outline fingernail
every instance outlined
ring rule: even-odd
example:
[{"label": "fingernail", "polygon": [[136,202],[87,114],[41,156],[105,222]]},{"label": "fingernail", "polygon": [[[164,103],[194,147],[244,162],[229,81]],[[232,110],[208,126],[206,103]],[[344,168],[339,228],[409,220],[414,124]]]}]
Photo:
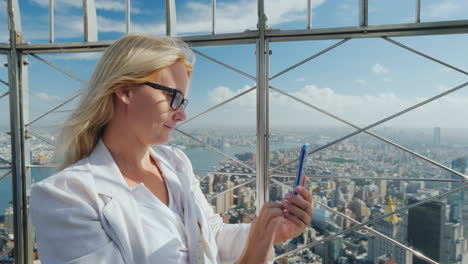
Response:
[{"label": "fingernail", "polygon": [[284,208],[285,207],[289,206],[289,203],[285,201],[283,203]]},{"label": "fingernail", "polygon": [[297,186],[296,190],[300,192],[302,192],[303,188],[302,186]]}]

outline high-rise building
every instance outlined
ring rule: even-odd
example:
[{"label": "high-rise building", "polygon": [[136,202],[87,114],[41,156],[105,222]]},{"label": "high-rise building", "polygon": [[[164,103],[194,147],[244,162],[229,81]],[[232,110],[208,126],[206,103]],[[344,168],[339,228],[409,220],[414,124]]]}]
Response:
[{"label": "high-rise building", "polygon": [[[408,243],[416,250],[435,261],[440,262],[440,252],[442,237],[442,225],[445,221],[445,204],[438,201],[431,201],[409,209],[408,212]],[[413,261],[414,264],[425,264],[426,262],[414,256]],[[411,204],[419,201],[418,200],[411,197],[408,203]]]},{"label": "high-rise building", "polygon": [[[392,263],[409,264],[413,263],[410,253],[396,246],[392,243],[378,236],[375,235],[369,238],[368,247],[368,252],[369,260],[377,264],[383,259],[387,259],[391,262],[384,262],[387,263],[395,262]],[[404,244],[407,242],[407,228],[406,221],[394,215],[384,218],[384,219],[373,224],[373,228],[377,231]],[[392,198],[390,197],[387,202],[387,206],[384,212],[386,214],[394,211],[395,210]]]},{"label": "high-rise building", "polygon": [[[468,241],[468,221],[463,221],[463,219],[468,219],[468,200],[465,194],[465,191],[461,190],[448,196],[448,201],[451,207],[450,220],[454,222],[460,222],[463,226],[464,239]],[[451,162],[451,168],[454,170],[464,174],[468,174],[468,157],[463,157],[456,159]],[[450,182],[450,188],[453,189],[461,186],[464,183],[458,182]],[[452,173],[450,177],[454,179],[461,179],[461,177],[457,175]],[[465,249],[465,251],[468,251],[468,245]]]},{"label": "high-rise building", "polygon": [[441,142],[441,131],[440,127],[435,127],[434,129],[433,142],[434,146],[440,146]]}]

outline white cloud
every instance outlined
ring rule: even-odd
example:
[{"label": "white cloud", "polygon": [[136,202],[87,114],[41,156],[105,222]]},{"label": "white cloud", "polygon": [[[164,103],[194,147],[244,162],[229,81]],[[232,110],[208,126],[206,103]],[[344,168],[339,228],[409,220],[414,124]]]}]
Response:
[{"label": "white cloud", "polygon": [[[385,93],[369,95],[351,95],[338,93],[330,88],[321,88],[314,85],[307,85],[298,91],[290,93],[296,97],[349,121],[361,126],[369,124],[391,115],[427,99],[414,97],[410,98],[399,96],[393,93]],[[403,127],[431,127],[436,123],[441,126],[452,127],[466,127],[465,117],[468,113],[466,107],[468,100],[468,96],[448,95],[421,107],[391,121],[392,125]],[[318,112],[278,93],[270,93],[271,119],[298,125],[302,122],[302,118],[311,117]],[[242,116],[251,114],[256,107],[255,92],[252,92],[229,104]],[[209,91],[211,103],[218,103],[246,90],[247,86],[236,90],[222,85]],[[329,119],[316,119],[316,125],[337,125],[336,121]]]},{"label": "white cloud", "polygon": [[[209,92],[209,99],[211,103],[216,104],[220,103],[230,98],[247,90],[253,86],[244,85],[246,86],[236,90],[233,90],[225,86],[220,86],[216,87]],[[256,95],[255,91],[251,91],[232,102],[234,104],[241,107],[245,110],[251,111],[256,109]]]},{"label": "white cloud", "polygon": [[363,79],[359,79],[359,78],[355,80],[355,82],[362,85],[366,85],[367,83],[367,81]]},{"label": "white cloud", "polygon": [[427,8],[422,10],[423,15],[433,19],[447,19],[454,16],[461,14],[466,14],[468,11],[468,4],[465,0],[461,1],[453,0],[446,0],[442,1],[436,1],[436,3],[431,4],[427,6]]},{"label": "white cloud", "polygon": [[50,102],[51,101],[60,101],[61,99],[61,97],[53,95],[48,95],[50,94],[39,92],[41,93],[36,93],[34,94],[37,98],[41,100]]},{"label": "white cloud", "polygon": [[372,72],[379,74],[381,73],[385,73],[385,74],[389,72],[388,68],[387,68],[380,64],[377,63],[372,66]]}]

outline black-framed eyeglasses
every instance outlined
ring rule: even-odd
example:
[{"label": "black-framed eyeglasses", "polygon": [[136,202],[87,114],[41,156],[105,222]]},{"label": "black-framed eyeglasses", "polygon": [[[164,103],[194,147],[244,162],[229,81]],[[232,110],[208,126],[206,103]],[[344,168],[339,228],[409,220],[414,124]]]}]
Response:
[{"label": "black-framed eyeglasses", "polygon": [[166,91],[172,93],[172,99],[170,105],[173,110],[178,110],[180,106],[184,105],[184,108],[188,105],[188,100],[184,98],[184,94],[180,91],[176,89],[171,88],[157,84],[149,82],[145,82],[144,85],[147,85],[155,89],[160,90]]}]

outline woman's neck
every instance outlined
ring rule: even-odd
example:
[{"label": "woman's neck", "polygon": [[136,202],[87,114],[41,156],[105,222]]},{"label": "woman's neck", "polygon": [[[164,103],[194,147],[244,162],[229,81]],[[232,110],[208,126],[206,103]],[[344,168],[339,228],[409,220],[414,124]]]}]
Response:
[{"label": "woman's neck", "polygon": [[154,169],[154,165],[150,157],[149,146],[144,144],[136,137],[127,133],[125,129],[120,128],[114,128],[111,122],[105,129],[102,138],[104,143],[121,172],[126,174],[130,173],[131,174],[147,171]]}]

